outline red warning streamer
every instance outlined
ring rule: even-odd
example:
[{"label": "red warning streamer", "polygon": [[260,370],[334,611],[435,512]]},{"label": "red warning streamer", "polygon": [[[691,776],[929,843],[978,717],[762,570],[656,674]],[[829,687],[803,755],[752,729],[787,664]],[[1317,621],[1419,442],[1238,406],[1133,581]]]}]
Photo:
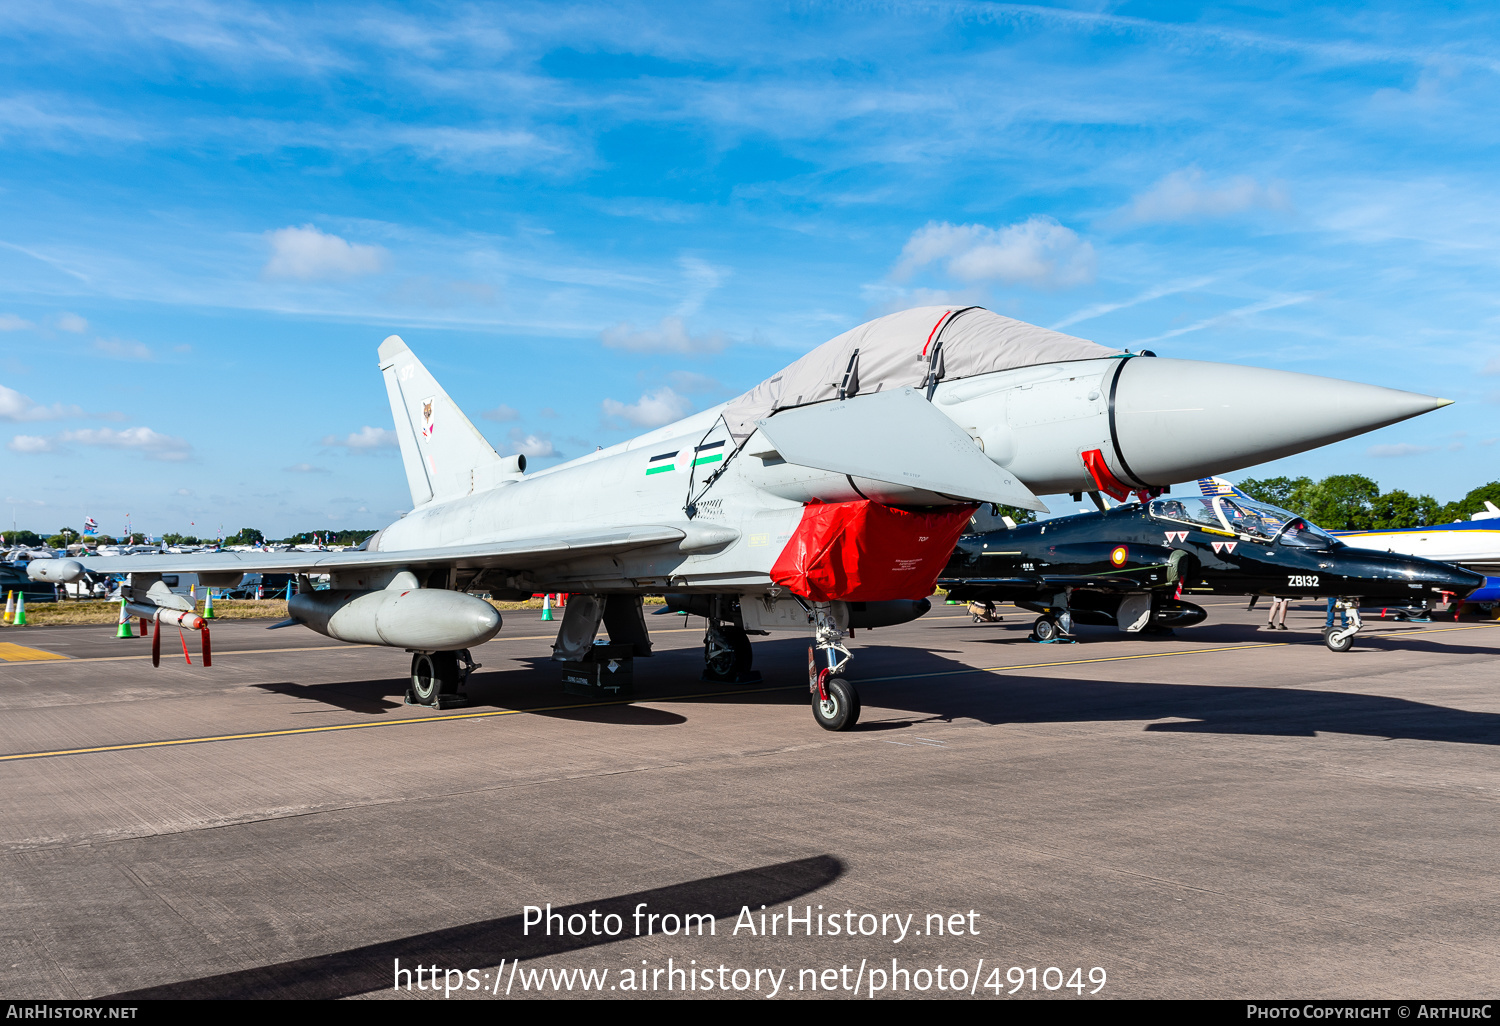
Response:
[{"label": "red warning streamer", "polygon": [[1097,449],[1083,452],[1081,456],[1085,467],[1093,479],[1098,489],[1119,501],[1125,500],[1131,492],[1131,488],[1116,478],[1108,466],[1101,450]]}]

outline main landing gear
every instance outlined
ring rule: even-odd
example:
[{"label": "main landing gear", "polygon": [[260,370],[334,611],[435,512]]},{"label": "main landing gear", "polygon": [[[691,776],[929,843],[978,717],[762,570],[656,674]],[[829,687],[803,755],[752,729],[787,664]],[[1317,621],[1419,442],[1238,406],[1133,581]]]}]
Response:
[{"label": "main landing gear", "polygon": [[738,602],[733,596],[711,596],[708,605],[708,624],[704,640],[704,652],[705,668],[700,678],[705,682],[743,684],[759,683],[762,679],[761,673],[753,670],[753,650],[746,630],[736,622],[739,618],[737,610],[730,604]]},{"label": "main landing gear", "polygon": [[1362,621],[1359,615],[1359,599],[1339,599],[1336,604],[1336,608],[1342,611],[1348,619],[1341,627],[1327,626],[1324,631],[1325,643],[1330,650],[1336,652],[1347,652],[1352,646],[1355,635],[1362,629]]},{"label": "main landing gear", "polygon": [[411,666],[411,687],[406,691],[405,702],[409,705],[424,705],[440,709],[466,705],[469,699],[458,692],[465,685],[470,674],[481,666],[473,661],[470,652],[466,649],[459,651],[414,652]]},{"label": "main landing gear", "polygon": [[847,731],[857,723],[861,710],[858,692],[851,683],[840,677],[852,656],[842,643],[845,633],[830,602],[817,602],[813,604],[814,624],[814,644],[808,648],[809,689],[813,714],[818,725],[829,731]]},{"label": "main landing gear", "polygon": [[1040,643],[1076,643],[1076,639],[1072,635],[1072,616],[1065,610],[1058,615],[1044,614],[1034,621],[1031,638]]}]

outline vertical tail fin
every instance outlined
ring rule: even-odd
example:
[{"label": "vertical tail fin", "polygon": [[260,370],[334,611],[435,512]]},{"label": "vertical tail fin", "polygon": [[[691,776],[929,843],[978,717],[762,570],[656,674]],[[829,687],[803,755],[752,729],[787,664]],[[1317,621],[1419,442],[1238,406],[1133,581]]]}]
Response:
[{"label": "vertical tail fin", "polygon": [[414,506],[454,498],[492,486],[509,473],[524,470],[524,458],[502,459],[399,337],[392,334],[381,343],[378,353]]}]

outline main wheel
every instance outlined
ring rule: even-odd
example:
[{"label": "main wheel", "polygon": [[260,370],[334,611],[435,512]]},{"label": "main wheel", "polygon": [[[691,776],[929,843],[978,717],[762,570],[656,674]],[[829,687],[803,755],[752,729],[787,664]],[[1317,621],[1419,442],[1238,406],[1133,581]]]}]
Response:
[{"label": "main wheel", "polygon": [[456,694],[461,676],[456,652],[415,653],[413,657],[411,671],[411,689],[415,698],[423,704],[435,704],[441,694]]},{"label": "main wheel", "polygon": [[1336,652],[1348,651],[1352,646],[1355,635],[1351,633],[1341,637],[1336,637],[1336,632],[1343,628],[1324,628],[1325,643],[1330,650]]},{"label": "main wheel", "polygon": [[724,625],[718,629],[725,646],[715,646],[709,641],[705,641],[705,666],[707,674],[720,681],[733,681],[742,673],[750,669],[753,664],[753,650],[748,636],[744,630],[732,625]]},{"label": "main wheel", "polygon": [[1056,621],[1047,616],[1041,616],[1035,622],[1033,628],[1033,634],[1038,641],[1045,642],[1054,640],[1060,635],[1061,631]]},{"label": "main wheel", "polygon": [[821,699],[815,690],[812,694],[811,702],[813,714],[819,726],[831,731],[843,731],[851,729],[857,722],[861,710],[858,694],[854,687],[841,678],[825,678],[823,690],[827,693],[827,701]]},{"label": "main wheel", "polygon": [[411,689],[414,697],[423,704],[433,704],[441,692],[441,681],[438,670],[434,662],[435,653],[414,653],[411,668]]}]

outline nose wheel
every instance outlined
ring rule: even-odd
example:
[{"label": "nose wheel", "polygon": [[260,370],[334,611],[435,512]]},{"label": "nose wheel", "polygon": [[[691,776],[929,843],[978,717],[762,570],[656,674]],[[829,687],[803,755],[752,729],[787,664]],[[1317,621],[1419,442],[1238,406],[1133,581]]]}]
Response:
[{"label": "nose wheel", "polygon": [[851,655],[842,642],[844,633],[832,608],[829,603],[813,603],[814,643],[808,649],[808,669],[811,704],[814,717],[819,726],[829,731],[845,731],[854,727],[858,720],[861,709],[858,693],[853,685],[839,676],[850,661]]},{"label": "nose wheel", "polygon": [[1340,600],[1336,607],[1344,612],[1347,618],[1343,626],[1335,627],[1330,625],[1324,629],[1325,644],[1332,652],[1345,652],[1351,648],[1356,634],[1362,629],[1363,624],[1359,615],[1358,600]]},{"label": "nose wheel", "polygon": [[818,670],[818,680],[812,690],[811,703],[813,714],[819,726],[831,731],[844,731],[853,727],[857,722],[861,710],[857,690],[848,682],[838,677],[830,677],[827,669]]}]

